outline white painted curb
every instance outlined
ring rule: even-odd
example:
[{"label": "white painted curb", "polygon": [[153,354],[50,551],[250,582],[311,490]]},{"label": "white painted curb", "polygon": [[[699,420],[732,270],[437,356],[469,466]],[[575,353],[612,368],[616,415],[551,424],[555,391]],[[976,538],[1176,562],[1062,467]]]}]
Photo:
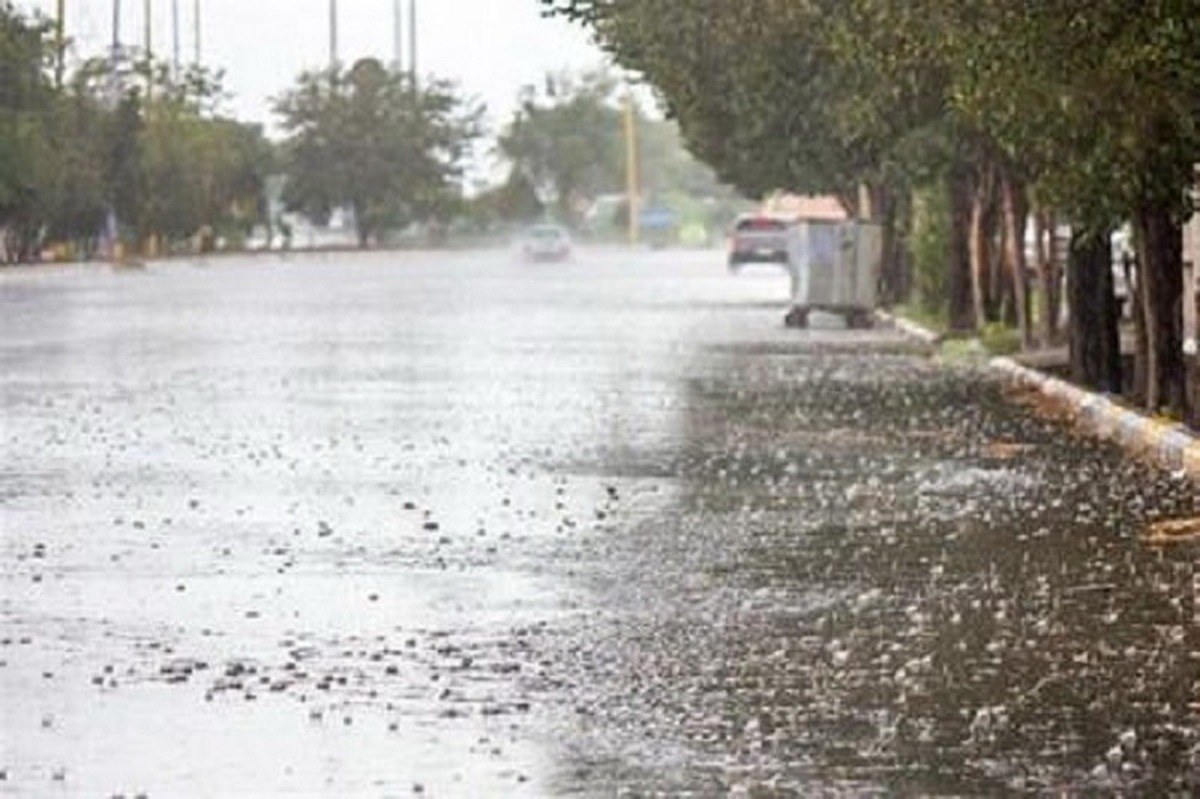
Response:
[{"label": "white painted curb", "polygon": [[882,310],[876,310],[876,317],[885,324],[891,325],[896,329],[907,336],[914,338],[926,344],[933,345],[939,343],[940,335],[920,325]]},{"label": "white painted curb", "polygon": [[1001,357],[989,361],[990,368],[1016,383],[1032,387],[1046,395],[1063,401],[1077,412],[1079,421],[1088,429],[1101,438],[1114,441],[1131,451],[1147,455],[1171,470],[1183,472],[1200,479],[1200,440],[1182,424],[1161,421],[1122,406],[1105,396],[1084,390],[1066,382],[1021,365],[1011,358]]},{"label": "white painted curb", "polygon": [[[1011,358],[998,357],[989,360],[989,368],[1013,382],[1034,388],[1046,395],[1064,402],[1075,410],[1081,423],[1100,438],[1115,441],[1131,452],[1146,455],[1170,469],[1183,472],[1200,480],[1200,439],[1182,424],[1162,422],[1122,406],[1105,396],[1082,389],[1067,382],[1021,365]],[[878,317],[901,332],[929,344],[936,344],[940,337],[932,331],[912,322],[878,310]]]}]

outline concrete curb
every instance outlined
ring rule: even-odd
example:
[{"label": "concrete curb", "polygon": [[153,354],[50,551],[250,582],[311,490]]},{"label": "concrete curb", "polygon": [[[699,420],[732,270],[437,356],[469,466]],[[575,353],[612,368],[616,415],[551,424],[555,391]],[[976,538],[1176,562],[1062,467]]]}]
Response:
[{"label": "concrete curb", "polygon": [[876,318],[883,323],[892,326],[907,336],[929,345],[936,345],[941,339],[940,335],[920,325],[882,310],[876,310]]},{"label": "concrete curb", "polygon": [[[1174,471],[1181,471],[1195,479],[1200,479],[1200,439],[1182,424],[1165,422],[1122,406],[1106,396],[1082,389],[1067,382],[1022,365],[1008,357],[996,357],[987,362],[990,370],[1015,384],[1027,386],[1064,403],[1075,412],[1078,424],[1100,438],[1114,441],[1131,453],[1147,457]],[[880,320],[892,324],[903,333],[930,344],[940,340],[936,333],[912,322],[879,312]]]},{"label": "concrete curb", "polygon": [[1159,420],[1122,406],[1106,396],[1081,389],[1069,383],[1021,365],[1011,358],[1001,357],[989,361],[990,368],[1014,383],[1031,387],[1045,395],[1062,401],[1075,411],[1080,424],[1098,437],[1116,442],[1129,451],[1146,456],[1172,470],[1184,472],[1195,478],[1200,478],[1200,440],[1183,425]]}]

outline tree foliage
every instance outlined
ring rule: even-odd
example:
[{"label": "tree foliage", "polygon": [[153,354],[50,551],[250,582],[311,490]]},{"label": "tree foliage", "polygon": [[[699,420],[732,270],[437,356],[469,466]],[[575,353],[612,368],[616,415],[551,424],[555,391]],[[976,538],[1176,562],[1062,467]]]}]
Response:
[{"label": "tree foliage", "polygon": [[547,75],[543,87],[529,86],[522,90],[517,111],[501,132],[497,142],[498,154],[511,166],[513,185],[531,185],[542,204],[554,208],[559,218],[575,222],[580,203],[599,194],[620,191],[624,185],[624,150],[621,113],[615,103],[616,84],[606,73],[593,72],[578,76],[566,74]]},{"label": "tree foliage", "polygon": [[336,68],[302,74],[295,86],[276,101],[276,111],[288,136],[283,153],[283,164],[288,180],[284,197],[290,207],[317,219],[326,219],[335,208],[351,208],[361,246],[376,238],[384,231],[439,217],[455,195],[459,196],[458,181],[472,141],[480,134],[481,109],[458,95],[450,82],[427,81],[417,88],[402,71],[390,71],[374,59],[363,59],[347,70]]},{"label": "tree foliage", "polygon": [[497,153],[509,168],[508,186],[515,191],[531,187],[540,204],[553,210],[560,220],[578,224],[581,211],[600,195],[626,192],[627,184],[626,102],[630,102],[635,116],[639,170],[639,191],[649,200],[676,193],[697,197],[725,197],[730,191],[718,181],[712,169],[692,156],[683,146],[677,123],[647,114],[609,72],[591,71],[577,74],[567,73],[548,74],[541,87],[527,86],[522,90],[517,111],[498,135]]},{"label": "tree foliage", "polygon": [[[853,209],[855,188],[869,187],[873,214],[887,218],[915,186],[941,180],[950,199],[946,265],[951,320],[962,327],[978,326],[1014,311],[1029,342],[1024,239],[1025,210],[1032,202],[1045,218],[1067,218],[1081,235],[1071,240],[1092,249],[1087,236],[1104,238],[1119,221],[1133,222],[1139,244],[1138,305],[1144,320],[1139,351],[1141,394],[1147,407],[1181,409],[1179,311],[1181,297],[1178,225],[1187,211],[1182,199],[1200,155],[1200,20],[1195,3],[1176,0],[1020,0],[740,0],[683,0],[673,4],[620,0],[541,0],[546,9],[586,24],[621,65],[640,72],[659,93],[692,149],[729,181],[754,194],[774,189],[838,194]],[[1052,339],[1059,280],[1051,262],[1037,262],[1042,297],[1051,297],[1040,314]],[[1108,334],[1075,325],[1073,337]],[[1072,314],[1071,319],[1109,319],[1108,314]],[[1076,265],[1099,263],[1089,257],[1071,259]]]},{"label": "tree foliage", "polygon": [[0,2],[0,227],[8,259],[35,260],[48,242],[73,243],[85,256],[94,248],[111,213],[119,223],[117,232],[130,248],[155,242],[170,247],[202,234],[210,242],[215,235],[241,235],[262,218],[262,185],[272,165],[272,149],[260,129],[222,116],[218,111],[223,96],[220,73],[193,67],[179,73],[133,49],[85,62],[59,87],[52,78],[55,49],[47,22],[22,15],[8,2]]}]

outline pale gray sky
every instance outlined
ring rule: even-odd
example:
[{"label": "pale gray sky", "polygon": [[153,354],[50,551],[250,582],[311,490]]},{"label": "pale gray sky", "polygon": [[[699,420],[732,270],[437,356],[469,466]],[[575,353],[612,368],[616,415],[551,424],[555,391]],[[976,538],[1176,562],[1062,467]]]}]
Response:
[{"label": "pale gray sky", "polygon": [[[464,91],[487,103],[494,125],[506,119],[520,86],[537,81],[548,70],[591,67],[603,63],[603,55],[589,42],[585,32],[560,20],[541,18],[537,0],[418,0],[420,70],[458,81]],[[328,59],[328,0],[200,0],[203,61],[226,70],[226,87],[234,96],[227,109],[243,120],[270,123],[269,98],[287,88],[302,69],[325,66]],[[368,55],[390,60],[393,47],[392,0],[339,0],[339,56],[345,63]],[[76,55],[99,55],[111,40],[112,0],[66,0],[68,36],[75,42]],[[193,0],[150,0],[155,52],[169,58],[172,48],[171,3],[179,3],[184,61],[192,59]],[[122,41],[130,44],[143,42],[145,0],[121,0]],[[56,0],[18,0],[17,6],[53,15]],[[406,24],[409,0],[403,0]]]}]

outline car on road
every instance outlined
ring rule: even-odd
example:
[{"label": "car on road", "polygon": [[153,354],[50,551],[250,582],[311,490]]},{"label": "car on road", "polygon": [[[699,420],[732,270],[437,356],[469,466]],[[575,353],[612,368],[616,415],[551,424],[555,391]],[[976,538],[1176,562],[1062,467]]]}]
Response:
[{"label": "car on road", "polygon": [[551,224],[540,224],[527,229],[520,238],[519,245],[520,253],[525,260],[539,262],[565,261],[571,257],[572,245],[570,236],[566,229],[559,225]]},{"label": "car on road", "polygon": [[793,223],[785,219],[761,214],[743,214],[736,219],[729,235],[728,269],[736,274],[745,264],[766,263],[786,266],[788,262],[788,235]]}]

